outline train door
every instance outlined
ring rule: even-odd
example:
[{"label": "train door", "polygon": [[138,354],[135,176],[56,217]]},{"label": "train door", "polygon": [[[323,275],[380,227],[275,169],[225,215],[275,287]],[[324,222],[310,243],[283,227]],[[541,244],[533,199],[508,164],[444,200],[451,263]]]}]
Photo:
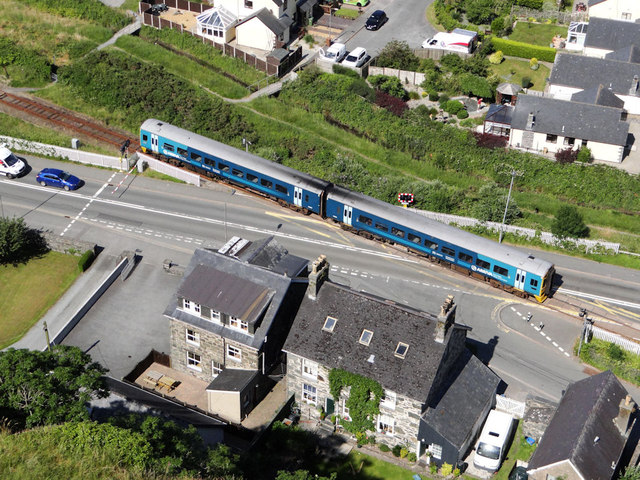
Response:
[{"label": "train door", "polygon": [[526,277],[526,272],[519,269],[517,269],[516,278],[514,285],[515,288],[522,290],[524,290],[525,281]]},{"label": "train door", "polygon": [[302,201],[303,189],[299,187],[294,187],[294,204],[298,206],[302,206]]},{"label": "train door", "polygon": [[352,225],[352,207],[345,205],[344,204],[343,211],[343,223],[347,224],[348,225]]},{"label": "train door", "polygon": [[151,134],[151,146],[152,150],[154,153],[158,153],[159,150],[158,145],[158,135],[154,134]]}]

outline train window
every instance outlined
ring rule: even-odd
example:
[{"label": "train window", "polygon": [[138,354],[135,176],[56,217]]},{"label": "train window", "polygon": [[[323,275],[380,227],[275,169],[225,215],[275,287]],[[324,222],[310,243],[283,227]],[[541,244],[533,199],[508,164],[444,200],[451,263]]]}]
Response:
[{"label": "train window", "polygon": [[214,160],[213,160],[209,158],[205,157],[204,161],[205,165],[215,168],[215,164]]},{"label": "train window", "polygon": [[444,254],[452,256],[455,256],[455,252],[453,249],[443,246],[441,249]]},{"label": "train window", "polygon": [[271,181],[265,179],[261,179],[260,184],[261,182],[261,185],[267,188],[272,189],[273,187],[273,185]]},{"label": "train window", "polygon": [[305,202],[309,202],[309,195],[307,194],[305,194]]},{"label": "train window", "polygon": [[473,263],[473,257],[463,252],[459,252],[458,254],[458,258],[465,262],[469,263]]},{"label": "train window", "polygon": [[239,170],[234,168],[232,171],[232,174],[237,177],[242,178],[244,177],[244,172],[243,172]]},{"label": "train window", "polygon": [[174,152],[174,148],[173,145],[165,143],[164,142],[163,147],[166,151]]},{"label": "train window", "polygon": [[219,163],[219,168],[220,170],[228,173],[230,171],[230,167],[228,165],[221,163]]},{"label": "train window", "polygon": [[177,147],[177,153],[186,158],[188,156],[187,152],[188,151],[179,147]]},{"label": "train window", "polygon": [[250,173],[247,173],[247,179],[252,182],[257,184],[259,180],[258,177]]},{"label": "train window", "polygon": [[194,161],[198,162],[202,162],[202,157],[200,154],[193,152],[191,152],[191,159]]},{"label": "train window", "polygon": [[148,141],[148,136],[145,134],[143,134],[142,137],[143,141],[146,142]]},{"label": "train window", "polygon": [[277,191],[286,195],[288,195],[288,191],[286,187],[282,186],[283,185],[276,184],[275,187],[276,191]]},{"label": "train window", "polygon": [[438,244],[429,240],[425,240],[425,242],[426,246],[432,250],[437,250],[439,246]]},{"label": "train window", "polygon": [[392,227],[391,232],[392,230],[392,234],[401,238],[404,238],[405,236],[405,232],[402,230]]},{"label": "train window", "polygon": [[421,238],[420,237],[409,232],[408,235],[408,239],[412,242],[418,244],[422,243],[421,242]]},{"label": "train window", "polygon": [[375,224],[375,228],[379,230],[381,230],[387,232],[388,230],[387,226],[381,223],[377,222]]},{"label": "train window", "polygon": [[538,286],[538,281],[539,280],[531,278],[533,279],[530,279],[530,285],[535,288],[539,287]]},{"label": "train window", "polygon": [[490,263],[480,259],[476,259],[476,265],[482,268],[486,269],[490,269]]},{"label": "train window", "polygon": [[493,270],[494,272],[504,276],[508,276],[508,270],[498,265],[494,265]]},{"label": "train window", "polygon": [[361,223],[371,226],[373,222],[372,223],[372,219],[363,215],[359,215],[358,220],[359,223]]}]

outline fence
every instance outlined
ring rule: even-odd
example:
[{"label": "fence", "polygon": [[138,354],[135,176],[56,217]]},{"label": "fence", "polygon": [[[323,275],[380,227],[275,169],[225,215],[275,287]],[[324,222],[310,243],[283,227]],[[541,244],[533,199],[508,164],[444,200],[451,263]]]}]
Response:
[{"label": "fence", "polygon": [[454,51],[441,49],[429,48],[417,48],[412,51],[417,57],[422,58],[429,58],[435,60],[439,60],[445,55],[450,54],[454,54],[459,56],[464,59],[468,58],[472,56],[472,54],[458,51]]},{"label": "fence", "polygon": [[414,85],[419,85],[424,82],[425,78],[425,74],[424,73],[408,71],[385,67],[369,66],[369,75],[383,75],[397,77],[403,84],[408,83]]},{"label": "fence", "polygon": [[529,238],[534,238],[537,236],[545,243],[553,245],[561,244],[564,242],[570,242],[580,246],[584,246],[586,251],[602,248],[606,250],[611,250],[617,254],[620,252],[620,243],[615,243],[596,240],[580,239],[574,239],[570,238],[564,239],[560,239],[548,232],[539,232],[533,229],[502,224],[497,222],[484,222],[474,218],[453,215],[419,210],[412,208],[410,210],[431,219],[447,224],[453,224],[461,226],[484,226],[495,231],[499,231],[502,229],[506,232],[512,233]]},{"label": "fence", "polygon": [[592,333],[593,337],[604,341],[616,344],[622,348],[635,354],[640,355],[640,344],[637,343],[622,336],[600,328],[593,325],[592,329]]},{"label": "fence", "polygon": [[10,149],[25,151],[46,156],[57,157],[80,163],[110,168],[123,169],[129,169],[134,163],[134,158],[122,159],[116,157],[88,152],[30,141],[11,137],[0,136],[0,143],[6,143]]},{"label": "fence", "polygon": [[147,164],[151,169],[158,172],[199,187],[200,185],[200,177],[199,175],[168,164],[154,158],[154,157],[137,152],[137,154],[140,160]]},{"label": "fence", "polygon": [[496,395],[496,409],[503,411],[512,415],[520,419],[524,417],[525,409],[526,405],[525,402],[521,402],[501,395]]},{"label": "fence", "polygon": [[526,21],[533,19],[536,21],[541,23],[546,20],[554,20],[561,24],[567,25],[573,21],[587,21],[587,12],[579,12],[575,11],[570,13],[554,10],[536,10],[521,6],[513,5],[511,11],[511,15],[514,16],[517,20]]}]

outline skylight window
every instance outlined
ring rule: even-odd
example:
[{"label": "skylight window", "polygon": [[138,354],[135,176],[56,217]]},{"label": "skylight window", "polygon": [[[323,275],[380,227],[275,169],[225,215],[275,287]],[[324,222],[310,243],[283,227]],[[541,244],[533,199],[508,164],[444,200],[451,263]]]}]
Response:
[{"label": "skylight window", "polygon": [[365,329],[362,332],[359,342],[360,343],[367,346],[370,344],[373,334],[373,332],[369,330]]},{"label": "skylight window", "polygon": [[337,322],[337,319],[333,317],[329,316],[327,316],[323,327],[322,330],[332,333],[334,329]]},{"label": "skylight window", "polygon": [[407,352],[409,347],[409,345],[401,342],[399,342],[396,348],[395,352],[395,356],[399,357],[400,358],[405,358]]}]

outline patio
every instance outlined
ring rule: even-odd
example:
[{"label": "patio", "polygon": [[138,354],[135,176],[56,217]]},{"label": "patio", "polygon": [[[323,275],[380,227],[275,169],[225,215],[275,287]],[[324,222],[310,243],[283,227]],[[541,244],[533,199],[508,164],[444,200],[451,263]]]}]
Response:
[{"label": "patio", "polygon": [[206,391],[207,383],[192,376],[186,373],[180,372],[162,364],[154,362],[135,379],[134,383],[144,388],[174,399],[191,406],[195,406],[206,412],[208,408]]}]

